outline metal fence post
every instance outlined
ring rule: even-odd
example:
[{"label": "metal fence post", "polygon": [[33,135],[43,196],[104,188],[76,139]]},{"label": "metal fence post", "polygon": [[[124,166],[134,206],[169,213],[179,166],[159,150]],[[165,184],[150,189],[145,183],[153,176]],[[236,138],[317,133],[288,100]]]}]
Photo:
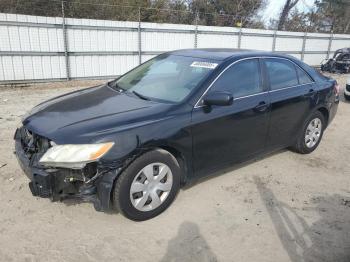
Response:
[{"label": "metal fence post", "polygon": [[276,42],[277,34],[277,30],[274,30],[273,38],[272,47],[272,51],[274,52],[276,48]]},{"label": "metal fence post", "polygon": [[329,59],[330,54],[331,50],[332,43],[333,39],[333,31],[332,29],[331,34],[329,40],[327,51],[327,55],[326,59]]},{"label": "metal fence post", "polygon": [[141,7],[139,7],[138,12],[138,52],[139,64],[143,63],[142,62],[142,50],[141,29]]},{"label": "metal fence post", "polygon": [[68,47],[67,36],[65,20],[65,7],[64,5],[65,1],[61,1],[62,15],[62,23],[63,41],[65,60],[66,74],[66,78],[68,82],[70,79],[70,73],[69,58]]},{"label": "metal fence post", "polygon": [[304,61],[305,49],[307,37],[307,31],[304,32],[304,33],[302,45],[301,58],[302,61]]},{"label": "metal fence post", "polygon": [[195,28],[194,43],[194,48],[197,48],[198,44],[198,26],[199,14],[197,11],[195,19]]},{"label": "metal fence post", "polygon": [[241,48],[241,44],[242,32],[242,26],[241,24],[240,29],[238,34],[238,38],[237,47],[239,50]]}]

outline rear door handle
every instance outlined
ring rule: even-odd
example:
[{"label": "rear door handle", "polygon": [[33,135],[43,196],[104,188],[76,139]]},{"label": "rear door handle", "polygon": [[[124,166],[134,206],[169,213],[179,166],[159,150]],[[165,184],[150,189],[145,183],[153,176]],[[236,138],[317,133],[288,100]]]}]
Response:
[{"label": "rear door handle", "polygon": [[255,108],[255,110],[259,112],[263,112],[267,110],[269,108],[269,104],[268,104],[264,101],[260,102]]}]

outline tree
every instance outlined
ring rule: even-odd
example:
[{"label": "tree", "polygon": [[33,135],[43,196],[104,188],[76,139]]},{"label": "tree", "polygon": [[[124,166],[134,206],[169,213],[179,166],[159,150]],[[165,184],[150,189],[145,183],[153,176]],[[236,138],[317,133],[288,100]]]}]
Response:
[{"label": "tree", "polygon": [[33,0],[29,1],[19,0],[1,0],[0,3],[0,12],[4,13],[8,13],[29,14],[43,16],[60,16],[61,14],[61,4],[60,2],[56,2],[44,0]]},{"label": "tree", "polygon": [[333,31],[336,33],[350,33],[350,0],[318,0],[316,2],[317,10],[320,15],[319,20],[323,23],[320,23],[320,31]]},{"label": "tree", "polygon": [[311,28],[313,27],[310,23],[310,15],[309,13],[299,12],[299,11],[295,9],[291,11],[290,16],[286,20],[284,26],[284,30],[291,31],[302,32],[311,31],[315,31]]},{"label": "tree", "polygon": [[[263,7],[266,0],[103,0],[64,0],[64,8],[66,17],[130,21],[137,21],[139,17],[139,11],[141,7],[141,20],[147,22],[176,23],[194,24],[196,21],[204,25],[227,26],[236,26],[239,24],[246,27],[251,26],[257,26],[262,27],[262,23],[255,19],[259,9]],[[24,14],[44,16],[61,16],[61,1],[57,0],[0,0],[0,12]],[[199,21],[195,19],[199,13]]]},{"label": "tree", "polygon": [[231,26],[235,26],[239,23],[242,23],[242,26],[249,26],[250,24],[255,22],[254,18],[257,14],[258,10],[264,7],[267,2],[264,0],[193,0],[189,2],[189,7],[192,12],[200,12],[200,23],[206,25]]},{"label": "tree", "polygon": [[284,28],[284,26],[290,12],[295,6],[298,2],[300,0],[286,0],[285,4],[280,15],[278,24],[277,29],[279,30],[283,30]]}]

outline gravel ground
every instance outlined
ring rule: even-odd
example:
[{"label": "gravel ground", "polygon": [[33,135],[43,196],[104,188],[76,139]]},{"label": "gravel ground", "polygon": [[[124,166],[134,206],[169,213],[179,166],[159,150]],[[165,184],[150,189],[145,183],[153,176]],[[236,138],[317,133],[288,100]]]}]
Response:
[{"label": "gravel ground", "polygon": [[[347,133],[350,126],[350,104],[341,100],[336,118],[327,130],[318,149],[310,155],[300,155],[284,150],[221,173],[198,182],[181,190],[176,200],[166,212],[151,220],[143,222],[133,222],[116,213],[109,214],[96,212],[90,203],[59,202],[53,203],[46,199],[37,198],[32,196],[27,185],[29,181],[21,171],[12,152],[14,147],[12,136],[21,116],[31,107],[44,100],[97,82],[85,82],[55,83],[17,88],[0,88],[0,197],[0,261],[257,261],[261,262],[266,261],[350,261],[350,171],[348,159],[350,151],[350,137]],[[334,75],[344,88],[346,76]]]}]

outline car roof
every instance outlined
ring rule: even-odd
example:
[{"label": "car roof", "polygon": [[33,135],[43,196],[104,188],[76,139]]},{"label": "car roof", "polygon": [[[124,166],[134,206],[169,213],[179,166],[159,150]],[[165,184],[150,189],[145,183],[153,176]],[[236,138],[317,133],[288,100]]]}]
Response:
[{"label": "car roof", "polygon": [[279,54],[279,53],[263,51],[243,49],[216,48],[201,48],[199,49],[187,49],[177,50],[169,52],[170,54],[183,56],[194,57],[198,58],[214,60],[223,61],[235,58],[236,57],[245,58],[243,57],[262,56],[266,56],[283,57],[291,59],[292,57],[287,55]]},{"label": "car roof", "polygon": [[240,59],[252,57],[269,57],[284,58],[290,60],[296,64],[304,70],[315,80],[324,80],[324,77],[321,77],[321,74],[317,73],[317,71],[300,60],[290,55],[274,52],[254,50],[244,49],[215,48],[199,48],[197,49],[186,49],[178,50],[167,52],[167,54],[171,54],[180,56],[184,56],[198,58],[212,60],[216,61],[221,64],[228,62],[229,63],[233,62]]}]

